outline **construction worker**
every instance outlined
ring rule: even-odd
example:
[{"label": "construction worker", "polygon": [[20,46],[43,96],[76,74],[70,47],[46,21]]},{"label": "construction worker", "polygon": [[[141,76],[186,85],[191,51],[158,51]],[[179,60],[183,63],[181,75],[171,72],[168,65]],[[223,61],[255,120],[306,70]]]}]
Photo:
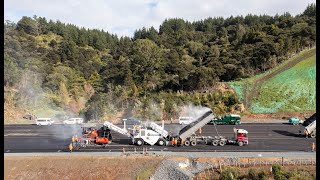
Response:
[{"label": "construction worker", "polygon": [[175,146],[175,140],[173,136],[171,141],[173,146]]},{"label": "construction worker", "polygon": [[74,135],[73,137],[72,135],[72,145],[74,145],[75,139]]},{"label": "construction worker", "polygon": [[178,145],[178,138],[175,138],[174,141],[175,145],[179,146]]},{"label": "construction worker", "polygon": [[312,152],[314,152],[315,148],[315,143],[313,141],[312,146]]},{"label": "construction worker", "polygon": [[309,135],[307,130],[305,130],[306,139],[307,137],[308,139],[308,135]]},{"label": "construction worker", "polygon": [[70,153],[71,153],[73,149],[73,145],[70,143],[69,147]]},{"label": "construction worker", "polygon": [[198,131],[200,136],[202,135],[202,129],[200,127]]},{"label": "construction worker", "polygon": [[76,145],[78,145],[78,136],[76,134],[75,139]]}]

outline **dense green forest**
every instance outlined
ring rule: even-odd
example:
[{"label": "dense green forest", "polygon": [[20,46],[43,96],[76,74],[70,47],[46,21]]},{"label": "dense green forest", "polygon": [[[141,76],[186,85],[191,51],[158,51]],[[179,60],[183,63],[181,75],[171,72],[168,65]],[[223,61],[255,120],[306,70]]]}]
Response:
[{"label": "dense green forest", "polygon": [[240,102],[233,91],[218,91],[213,88],[217,83],[248,78],[273,68],[285,61],[292,55],[304,49],[315,46],[316,40],[316,4],[310,4],[301,14],[294,16],[287,12],[281,15],[250,15],[225,18],[217,17],[191,22],[179,18],[166,19],[160,26],[158,30],[153,27],[137,29],[132,37],[122,37],[97,29],[88,29],[71,24],[66,24],[59,21],[48,20],[44,17],[24,17],[16,23],[7,20],[4,24],[4,69],[5,103],[7,107],[26,109],[30,112],[35,112],[38,116],[47,109],[56,116],[65,113],[80,114],[85,116],[87,120],[105,118],[113,114],[121,113],[127,116],[131,115],[158,120],[176,118],[180,106],[188,104],[200,105],[210,107],[217,113],[229,112]]}]

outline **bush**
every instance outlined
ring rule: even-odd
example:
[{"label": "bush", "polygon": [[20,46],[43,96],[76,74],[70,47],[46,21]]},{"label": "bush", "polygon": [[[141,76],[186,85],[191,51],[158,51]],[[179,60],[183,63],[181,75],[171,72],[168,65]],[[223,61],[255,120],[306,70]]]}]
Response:
[{"label": "bush", "polygon": [[234,169],[229,167],[225,169],[224,169],[220,175],[220,180],[233,180],[237,179],[238,175],[238,172]]},{"label": "bush", "polygon": [[283,175],[283,174],[281,170],[281,166],[279,165],[272,165],[272,170],[273,176],[275,180],[283,180],[287,178]]},{"label": "bush", "polygon": [[262,171],[258,173],[258,179],[261,180],[267,180],[268,178],[267,173],[263,171]]},{"label": "bush", "polygon": [[249,169],[248,176],[247,174],[246,179],[251,180],[267,180],[268,178],[267,174],[263,170],[259,172],[254,169]]}]

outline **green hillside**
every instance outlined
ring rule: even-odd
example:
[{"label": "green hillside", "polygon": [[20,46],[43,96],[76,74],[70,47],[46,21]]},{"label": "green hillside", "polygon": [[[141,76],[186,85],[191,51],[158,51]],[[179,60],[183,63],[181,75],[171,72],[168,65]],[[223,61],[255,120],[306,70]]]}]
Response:
[{"label": "green hillside", "polygon": [[228,83],[233,87],[237,94],[240,101],[244,102],[251,112],[256,113],[292,112],[299,112],[315,110],[316,106],[316,53],[315,49],[311,49],[300,53],[278,67],[267,72],[254,77],[235,82]]}]

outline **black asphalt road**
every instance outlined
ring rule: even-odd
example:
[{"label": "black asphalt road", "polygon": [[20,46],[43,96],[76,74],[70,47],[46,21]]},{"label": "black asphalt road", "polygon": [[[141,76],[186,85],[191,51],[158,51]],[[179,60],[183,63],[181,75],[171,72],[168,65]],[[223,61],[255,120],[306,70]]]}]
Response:
[{"label": "black asphalt road", "polygon": [[[272,152],[287,151],[310,151],[312,142],[316,143],[315,139],[307,138],[299,136],[299,126],[277,123],[246,123],[248,124],[234,125],[220,125],[216,126],[219,134],[228,137],[233,137],[233,127],[240,128],[247,130],[249,133],[249,145],[240,147],[235,145],[226,145],[223,147],[200,144],[194,147],[186,147],[156,146],[144,145],[142,148],[134,145],[129,145],[130,140],[121,134],[112,131],[113,138],[113,142],[106,147],[97,146],[78,150],[79,151],[122,151],[124,147],[126,151],[132,151],[136,148],[137,151],[141,151],[143,147],[148,148],[148,150],[169,151],[221,151],[237,151],[241,152],[248,151]],[[72,135],[77,134],[80,138],[81,132],[81,126],[77,125],[70,125],[68,126],[62,125],[42,126],[30,125],[4,125],[4,151],[8,153],[21,152],[52,152],[67,151],[70,143]],[[213,136],[217,135],[213,125],[207,125],[202,128],[203,135],[208,135]],[[184,126],[176,124],[172,124],[170,125],[165,125],[165,129],[173,133],[177,133]]]}]

